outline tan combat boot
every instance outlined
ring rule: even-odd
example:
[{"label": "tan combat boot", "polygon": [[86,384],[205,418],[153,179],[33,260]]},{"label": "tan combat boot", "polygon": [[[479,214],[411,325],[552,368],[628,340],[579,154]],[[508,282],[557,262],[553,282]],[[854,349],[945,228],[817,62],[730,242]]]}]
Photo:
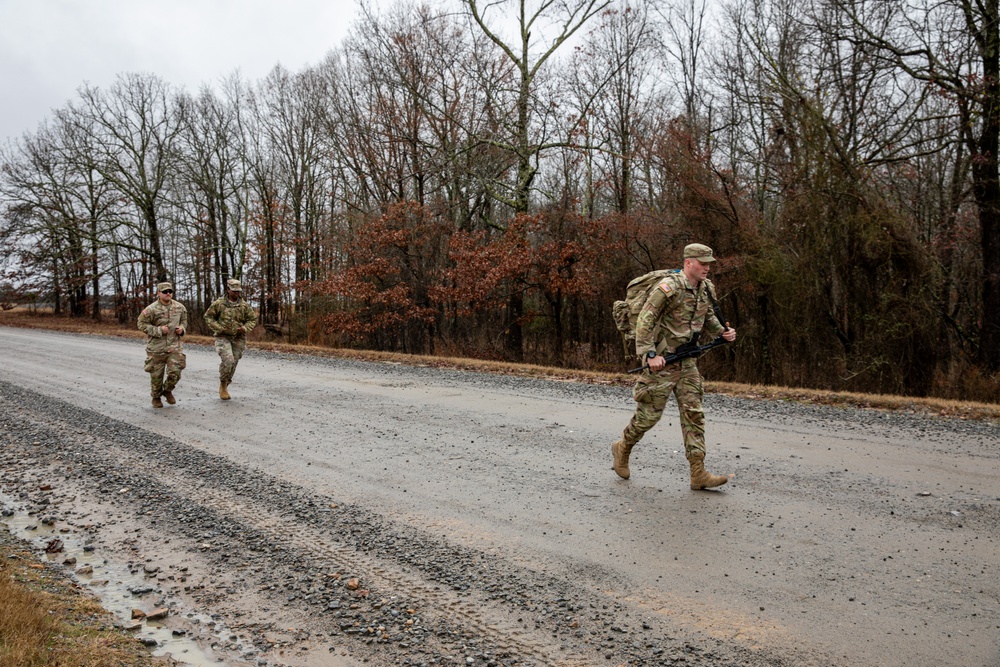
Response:
[{"label": "tan combat boot", "polygon": [[230,400],[231,397],[227,390],[227,383],[220,383],[219,390],[219,395],[220,399],[225,400]]},{"label": "tan combat boot", "polygon": [[633,445],[629,445],[625,444],[624,440],[619,440],[612,444],[613,463],[612,468],[622,479],[629,479],[630,475],[629,462],[629,456]]},{"label": "tan combat boot", "polygon": [[153,397],[151,403],[154,408],[163,408],[163,404],[159,396],[155,396],[157,397]]},{"label": "tan combat boot", "polygon": [[172,405],[176,404],[176,400],[171,391],[164,391],[162,395],[166,400],[167,403]]},{"label": "tan combat boot", "polygon": [[696,490],[706,489],[721,486],[727,483],[728,478],[724,476],[714,475],[705,470],[704,465],[705,454],[701,452],[692,452],[688,457],[691,473],[691,489]]}]

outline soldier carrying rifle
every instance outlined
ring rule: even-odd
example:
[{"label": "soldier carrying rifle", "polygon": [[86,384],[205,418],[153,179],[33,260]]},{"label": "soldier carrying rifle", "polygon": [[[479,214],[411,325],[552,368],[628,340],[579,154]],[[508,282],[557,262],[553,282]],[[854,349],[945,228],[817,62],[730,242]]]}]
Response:
[{"label": "soldier carrying rifle", "polygon": [[[710,340],[720,336],[729,343],[736,339],[736,331],[721,322],[715,310],[715,287],[707,277],[714,259],[712,248],[701,244],[690,244],[684,248],[684,267],[682,271],[666,272],[646,298],[635,324],[635,352],[644,362],[641,375],[634,386],[633,396],[637,404],[634,415],[619,440],[612,444],[613,469],[621,478],[630,478],[629,457],[634,445],[659,421],[671,392],[676,396],[686,454],[690,467],[692,489],[706,489],[724,485],[729,478],[708,473],[704,467],[705,449],[702,377],[697,369],[698,339]],[[687,355],[686,350],[693,350],[695,354]]]}]

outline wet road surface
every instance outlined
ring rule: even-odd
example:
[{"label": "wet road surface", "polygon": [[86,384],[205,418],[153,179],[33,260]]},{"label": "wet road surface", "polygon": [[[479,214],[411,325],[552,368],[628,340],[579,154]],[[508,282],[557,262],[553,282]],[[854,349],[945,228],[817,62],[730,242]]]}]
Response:
[{"label": "wet road surface", "polygon": [[628,389],[247,351],[225,403],[216,396],[218,356],[208,347],[190,345],[175,407],[150,408],[142,342],[0,327],[0,412],[5,416],[2,492],[38,510],[33,484],[55,480],[60,518],[88,535],[112,558],[159,561],[163,572],[185,566],[188,581],[161,579],[162,593],[179,611],[220,613],[229,627],[244,627],[230,660],[272,665],[424,664],[705,665],[1000,665],[1000,426],[949,419],[706,396],[708,470],[735,476],[721,491],[691,492],[673,402],[661,422],[632,452],[632,479],[622,481],[611,471],[610,445],[630,418],[633,404]]}]

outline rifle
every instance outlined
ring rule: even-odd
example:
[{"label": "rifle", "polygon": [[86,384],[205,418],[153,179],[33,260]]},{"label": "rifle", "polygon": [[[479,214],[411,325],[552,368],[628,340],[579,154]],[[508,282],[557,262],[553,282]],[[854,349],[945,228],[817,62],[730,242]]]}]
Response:
[{"label": "rifle", "polygon": [[[705,345],[698,345],[698,339],[702,331],[694,333],[692,340],[677,347],[674,353],[662,355],[667,365],[683,359],[692,357],[697,358],[712,348],[728,343],[721,335],[715,338],[712,342]],[[718,320],[723,325],[723,332],[730,330],[717,303],[709,291],[708,295],[711,301],[713,310]],[[644,364],[640,367],[628,370],[629,374],[640,372],[648,368],[648,360],[644,360]]]},{"label": "rifle", "polygon": [[[712,348],[728,343],[725,339],[719,336],[710,343],[703,345],[698,345],[696,339],[682,345],[677,348],[674,353],[662,355],[667,365],[683,359],[693,357],[697,358]],[[645,365],[626,371],[630,374],[639,372],[648,368],[648,364],[643,364]]]}]

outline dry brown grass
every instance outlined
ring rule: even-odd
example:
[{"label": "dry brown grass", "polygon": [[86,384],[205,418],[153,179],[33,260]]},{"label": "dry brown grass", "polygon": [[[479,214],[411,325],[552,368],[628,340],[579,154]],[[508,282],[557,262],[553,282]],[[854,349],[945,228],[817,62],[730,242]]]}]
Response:
[{"label": "dry brown grass", "polygon": [[63,575],[36,561],[29,550],[17,543],[4,529],[0,528],[0,623],[0,667],[141,667],[167,664],[165,660],[152,657],[147,649],[134,638],[113,627],[111,616],[95,600]]},{"label": "dry brown grass", "polygon": [[[782,400],[807,404],[864,408],[938,415],[966,419],[1000,421],[1000,405],[943,399],[843,392],[718,382],[706,382],[705,389],[709,392],[750,399]],[[416,366],[444,368],[562,381],[619,386],[631,386],[635,379],[625,373],[609,373],[472,359],[400,354],[396,353],[290,344],[251,339],[249,347],[285,353]],[[133,328],[124,328],[113,322],[96,323],[89,320],[77,320],[16,309],[0,313],[0,325],[48,329],[85,334],[144,339],[145,335]],[[211,344],[211,338],[204,336],[188,336],[191,343]]]},{"label": "dry brown grass", "polygon": [[40,599],[40,595],[18,584],[6,573],[10,568],[0,565],[0,647],[0,665],[44,665],[45,650],[50,638],[54,636],[58,630],[58,624],[54,618],[47,614],[45,601]]}]

